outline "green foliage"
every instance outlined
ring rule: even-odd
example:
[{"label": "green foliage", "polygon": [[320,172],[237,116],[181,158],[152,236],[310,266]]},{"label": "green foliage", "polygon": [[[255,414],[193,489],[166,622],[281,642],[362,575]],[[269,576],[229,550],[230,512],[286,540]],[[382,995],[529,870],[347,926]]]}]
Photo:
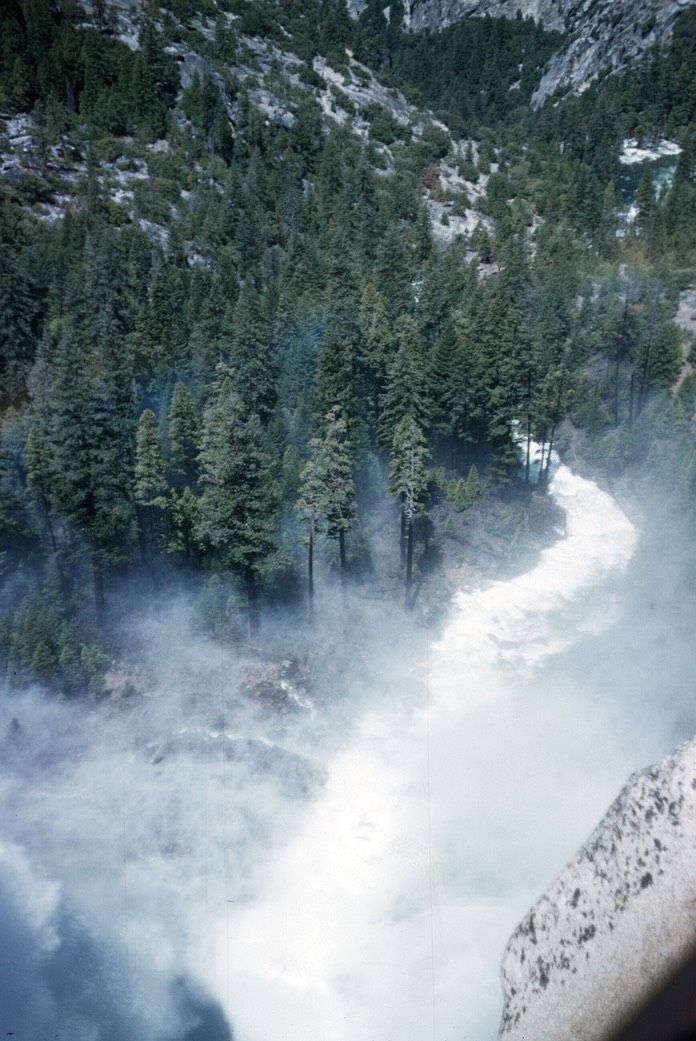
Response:
[{"label": "green foliage", "polygon": [[472,506],[477,500],[480,490],[480,482],[476,465],[472,464],[466,479],[456,478],[447,482],[446,493],[456,512],[461,512]]},{"label": "green foliage", "polygon": [[134,499],[144,515],[145,535],[149,548],[153,548],[162,537],[165,510],[167,506],[165,472],[161,441],[157,425],[157,418],[151,409],[145,409],[140,417],[136,432],[134,479]]},{"label": "green foliage", "polygon": [[56,581],[49,581],[44,587],[24,597],[5,630],[10,636],[0,643],[0,651],[5,653],[8,686],[18,688],[34,683],[46,685],[64,694],[73,694],[88,690],[92,693],[101,692],[107,661],[97,643],[84,643],[77,629],[67,618]]},{"label": "green foliage", "polygon": [[[41,681],[68,692],[98,688],[103,670],[89,598],[105,621],[114,580],[138,572],[207,570],[210,625],[236,628],[254,614],[258,593],[274,600],[292,594],[299,536],[335,539],[343,571],[361,539],[357,523],[392,489],[409,524],[438,491],[455,512],[469,509],[486,489],[521,480],[519,435],[540,440],[546,462],[570,413],[578,443],[594,465],[614,472],[632,462],[660,469],[684,491],[694,483],[690,420],[696,395],[688,377],[674,396],[685,348],[672,320],[679,292],[692,285],[696,226],[692,11],[679,18],[670,49],[651,55],[643,65],[534,113],[523,110],[555,39],[524,20],[470,19],[440,34],[402,34],[397,4],[388,25],[375,1],[357,26],[334,0],[207,1],[208,34],[197,30],[193,0],[171,0],[140,22],[140,52],[115,39],[103,4],[86,16],[70,5],[34,0],[24,20],[13,3],[0,10],[0,108],[32,113],[31,169],[0,187],[0,579],[4,603],[0,642],[15,683]],[[437,118],[403,128],[381,104],[365,107],[371,141],[325,119],[314,92],[323,89],[317,55],[355,82],[363,76],[345,48],[368,60],[384,82],[387,58],[412,101],[421,94],[438,105]],[[638,193],[638,223],[617,237],[617,157],[623,135],[678,134],[683,149],[671,190],[659,198],[646,175]],[[470,200],[437,184],[442,159],[474,183],[489,174],[479,223],[469,238],[444,247],[431,228],[423,186],[453,214],[470,212]],[[201,55],[201,71],[179,95],[178,66],[166,49],[172,40]],[[76,177],[63,220],[35,219],[64,187],[63,166]],[[258,95],[244,68],[258,70],[277,114],[257,108]],[[299,56],[298,75],[289,83],[275,49]],[[269,46],[259,57],[243,38],[254,25]],[[524,522],[513,510],[506,531],[515,538]]]},{"label": "green foliage", "polygon": [[174,489],[194,488],[197,480],[197,467],[199,418],[195,403],[186,385],[179,381],[174,388],[169,409],[168,422],[169,465],[169,482]]},{"label": "green foliage", "polygon": [[304,471],[304,513],[306,518],[311,497],[312,505],[324,518],[328,537],[338,540],[341,571],[347,568],[346,545],[346,535],[353,527],[356,516],[355,488],[353,478],[353,457],[348,430],[348,424],[341,412],[340,406],[334,406],[325,417],[325,433],[323,438],[314,440],[311,446],[314,458],[313,465]]},{"label": "green foliage", "polygon": [[425,436],[412,415],[407,414],[399,422],[395,428],[390,456],[389,480],[391,493],[400,499],[402,510],[408,522],[412,521],[415,515],[424,510],[423,497],[428,485],[428,473],[426,462],[429,452]]},{"label": "green foliage", "polygon": [[218,389],[205,414],[199,461],[203,491],[200,502],[200,521],[198,525],[198,537],[203,546],[215,550],[223,566],[246,577],[274,547],[276,488],[271,478],[269,461],[261,448],[261,429],[258,417],[249,414],[234,388],[232,380],[223,368]]},{"label": "green foliage", "polygon": [[416,322],[410,317],[405,315],[396,320],[395,331],[398,347],[390,365],[384,393],[382,397],[379,436],[379,446],[385,449],[392,445],[399,423],[409,415],[421,430],[426,428],[430,415],[431,405],[428,393],[423,347]]},{"label": "green foliage", "polygon": [[178,88],[178,69],[172,57],[166,54],[153,24],[145,18],[141,26],[140,50],[135,53],[111,35],[108,13],[101,15],[98,5],[94,13],[94,27],[84,27],[84,15],[77,5],[65,3],[56,8],[44,0],[34,0],[24,12],[19,4],[3,5],[0,15],[0,107],[15,112],[30,110],[37,102],[43,103],[54,120],[66,121],[60,109],[75,113],[94,130],[115,134],[138,130],[150,138],[163,136]]},{"label": "green foliage", "polygon": [[467,18],[437,33],[419,34],[402,31],[397,11],[392,5],[389,22],[384,18],[382,0],[370,0],[360,19],[360,24],[376,35],[365,40],[361,54],[377,64],[381,53],[387,48],[394,75],[416,89],[430,108],[456,114],[466,125],[469,121],[492,126],[511,116],[528,103],[549,57],[558,47],[562,39],[559,33],[545,31],[531,19]]}]

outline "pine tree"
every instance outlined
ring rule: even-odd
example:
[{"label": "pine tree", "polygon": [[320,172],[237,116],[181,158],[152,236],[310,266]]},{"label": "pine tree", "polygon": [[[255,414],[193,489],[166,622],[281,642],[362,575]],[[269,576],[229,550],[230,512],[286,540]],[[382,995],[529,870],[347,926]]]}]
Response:
[{"label": "pine tree", "polygon": [[252,280],[248,279],[242,288],[235,308],[233,325],[234,331],[230,354],[230,366],[234,376],[235,389],[248,412],[258,415],[262,422],[266,422],[272,411],[276,400],[275,377],[275,368],[272,355],[272,333],[270,323],[263,309],[263,301]]},{"label": "pine tree", "polygon": [[57,542],[52,520],[50,500],[50,468],[46,440],[35,422],[30,429],[27,439],[25,454],[25,462],[27,485],[34,509],[41,525],[47,536],[53,553],[57,553]]},{"label": "pine tree", "polygon": [[692,132],[685,137],[683,150],[679,157],[673,181],[666,201],[664,214],[665,232],[671,247],[679,262],[691,263],[693,250],[696,245],[696,135]]},{"label": "pine tree", "polygon": [[408,414],[399,421],[395,430],[391,450],[389,475],[391,492],[400,499],[403,522],[401,539],[406,541],[406,606],[410,607],[413,565],[413,524],[415,515],[423,511],[423,497],[427,488],[428,474],[426,463],[429,453],[425,436],[412,415]]},{"label": "pine tree", "polygon": [[421,340],[416,322],[410,316],[402,315],[394,325],[398,348],[390,366],[385,390],[381,403],[381,412],[378,445],[382,451],[389,452],[398,423],[407,415],[411,415],[416,423],[423,429],[427,426],[431,408],[428,393],[425,364]]},{"label": "pine tree", "polygon": [[370,426],[378,426],[380,415],[380,401],[385,388],[387,374],[393,351],[393,341],[384,300],[372,283],[368,282],[362,293],[359,317],[361,340],[360,360],[365,373],[365,390],[368,400]]},{"label": "pine tree", "polygon": [[131,100],[139,123],[147,135],[154,139],[165,135],[168,116],[168,109],[172,107],[179,87],[179,77],[177,65],[173,58],[164,51],[153,23],[150,18],[145,18],[142,22],[139,41],[140,49],[134,58],[132,65]]},{"label": "pine tree", "polygon": [[354,345],[350,336],[336,322],[332,322],[325,333],[320,349],[313,398],[313,410],[316,428],[320,430],[324,427],[328,415],[334,407],[338,407],[346,421],[353,420],[357,412],[357,405],[355,393],[355,356]]},{"label": "pine tree", "polygon": [[312,457],[305,465],[300,476],[301,495],[297,503],[297,513],[307,532],[307,586],[311,613],[314,594],[314,552],[316,537],[319,530],[325,504],[325,488],[318,460],[321,442],[317,438],[310,443]]},{"label": "pine tree", "polygon": [[198,527],[198,536],[203,544],[217,551],[224,567],[242,576],[246,588],[251,629],[258,627],[258,569],[261,562],[275,547],[277,492],[270,470],[269,460],[261,448],[261,428],[258,416],[249,414],[235,389],[228,371],[223,370],[218,389],[205,414],[199,462],[203,492],[200,502],[201,518]]},{"label": "pine tree", "polygon": [[[26,389],[26,381],[35,350],[35,344],[32,325],[35,310],[30,283],[23,273],[22,258],[12,240],[19,240],[22,233],[6,215],[3,208],[0,218],[4,226],[0,227],[0,406],[19,400]],[[7,235],[9,242],[2,241]]]},{"label": "pine tree", "polygon": [[511,480],[518,462],[516,435],[517,424],[522,421],[526,434],[533,421],[532,404],[538,375],[533,337],[534,319],[530,304],[529,290],[530,278],[523,244],[517,240],[511,240],[503,257],[503,270],[492,286],[483,321],[477,325],[479,378],[484,391],[487,424],[486,431],[491,453],[491,465],[494,477],[503,484]]},{"label": "pine tree", "polygon": [[376,257],[372,280],[385,301],[390,320],[394,320],[399,316],[409,312],[413,304],[413,285],[414,273],[407,250],[404,233],[399,220],[400,214],[390,214],[386,228],[376,248]]},{"label": "pine tree", "polygon": [[635,202],[637,210],[636,225],[641,233],[649,233],[656,213],[656,191],[652,173],[648,167],[638,186],[636,193]]},{"label": "pine tree", "polygon": [[185,384],[179,381],[175,384],[168,413],[169,481],[172,487],[179,491],[186,487],[194,489],[197,477],[196,464],[198,453],[198,435],[200,423],[195,404],[191,395]]},{"label": "pine tree", "polygon": [[167,548],[170,552],[182,553],[187,564],[195,566],[199,563],[199,554],[198,533],[202,518],[201,509],[201,502],[187,485],[181,491],[174,489],[171,496],[170,507],[170,536]]},{"label": "pine tree", "polygon": [[51,499],[54,510],[73,526],[74,532],[87,540],[94,583],[97,619],[101,625],[104,615],[104,571],[112,564],[125,559],[135,534],[135,520],[131,495],[132,461],[130,406],[126,387],[114,385],[118,372],[109,371],[106,359],[95,342],[86,342],[75,330],[66,330],[56,348],[52,363],[53,395],[50,414],[46,418]]},{"label": "pine tree", "polygon": [[152,410],[146,408],[140,416],[136,432],[134,499],[139,506],[144,519],[144,540],[147,552],[154,552],[164,538],[164,525],[167,502],[166,494],[167,488],[161,442],[157,424],[157,418]]},{"label": "pine tree", "polygon": [[481,389],[476,377],[476,359],[472,346],[471,337],[466,334],[470,324],[466,322],[455,323],[451,321],[446,324],[434,345],[428,367],[428,382],[432,407],[432,428],[444,438],[444,443],[451,446],[453,456],[452,463],[456,463],[454,455],[462,445],[472,446],[476,444],[478,433],[477,427],[480,422],[480,405]]},{"label": "pine tree", "polygon": [[325,435],[317,445],[317,477],[323,492],[323,511],[327,526],[327,535],[338,540],[341,574],[344,581],[347,566],[346,535],[353,527],[356,516],[355,487],[352,474],[352,451],[348,434],[348,425],[339,406],[334,406],[325,417],[326,427]]}]

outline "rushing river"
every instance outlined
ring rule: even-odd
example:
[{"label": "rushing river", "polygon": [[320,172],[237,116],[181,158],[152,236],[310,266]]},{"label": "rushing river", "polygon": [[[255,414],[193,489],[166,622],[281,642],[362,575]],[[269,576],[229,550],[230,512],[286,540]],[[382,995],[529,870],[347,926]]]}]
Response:
[{"label": "rushing river", "polygon": [[500,1014],[499,962],[505,942],[518,921],[588,834],[631,771],[660,756],[694,728],[687,690],[693,662],[689,606],[675,606],[674,575],[641,556],[636,530],[608,494],[559,465],[551,491],[566,513],[566,531],[529,572],[514,579],[460,592],[440,638],[420,629],[406,651],[395,632],[374,635],[380,612],[368,613],[365,646],[377,648],[366,667],[337,606],[333,623],[338,675],[359,689],[353,701],[276,721],[235,701],[233,667],[219,650],[212,695],[189,693],[210,665],[210,646],[190,647],[184,660],[171,618],[162,624],[161,692],[124,711],[53,704],[29,694],[2,700],[0,784],[3,824],[0,846],[0,1031],[27,1038],[70,1036],[72,1041],[228,1041],[227,1019],[240,1041],[493,1041]]}]

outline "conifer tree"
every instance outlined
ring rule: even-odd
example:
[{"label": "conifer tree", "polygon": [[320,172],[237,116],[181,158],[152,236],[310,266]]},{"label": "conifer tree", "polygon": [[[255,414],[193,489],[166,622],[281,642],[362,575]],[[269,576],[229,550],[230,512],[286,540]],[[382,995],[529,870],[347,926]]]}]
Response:
[{"label": "conifer tree", "polygon": [[369,403],[370,419],[372,425],[379,425],[379,403],[385,388],[387,372],[391,359],[393,347],[393,341],[387,317],[386,305],[382,296],[371,282],[367,282],[362,294],[359,316],[361,339],[360,358],[366,374],[366,391]]},{"label": "conifer tree", "polygon": [[307,532],[306,540],[307,546],[307,587],[311,613],[314,594],[314,552],[316,536],[319,531],[325,505],[325,489],[318,459],[321,442],[315,438],[310,445],[312,457],[305,465],[300,476],[301,494],[297,504],[297,513]]},{"label": "conifer tree", "polygon": [[152,410],[146,408],[141,415],[136,432],[134,498],[144,516],[144,540],[147,551],[152,552],[156,550],[164,535],[163,529],[167,502],[166,494],[167,488],[161,442],[157,424],[157,418]]},{"label": "conifer tree", "polygon": [[0,208],[0,406],[19,399],[26,389],[26,380],[33,358],[35,346],[32,325],[36,306],[32,301],[31,285],[23,270],[22,256],[18,247],[24,237],[22,230],[10,217],[9,206]]},{"label": "conifer tree", "polygon": [[640,182],[636,191],[635,204],[637,209],[636,224],[640,232],[645,233],[649,232],[656,213],[656,191],[653,177],[649,167]]},{"label": "conifer tree", "polygon": [[390,214],[387,225],[376,249],[376,256],[372,280],[386,303],[389,318],[393,321],[399,316],[409,312],[413,303],[413,291],[412,286],[414,274],[403,233],[398,214]]},{"label": "conifer tree", "polygon": [[423,511],[423,497],[427,487],[428,475],[426,463],[429,453],[425,436],[412,415],[407,414],[398,423],[393,436],[389,473],[391,493],[400,498],[402,523],[401,541],[405,540],[406,580],[406,606],[410,607],[413,565],[413,525],[416,514]]},{"label": "conifer tree", "polygon": [[170,503],[170,535],[167,549],[171,552],[178,552],[182,553],[187,564],[195,566],[199,563],[199,548],[198,533],[201,522],[201,502],[187,485],[181,490],[173,490]]},{"label": "conifer tree", "polygon": [[173,488],[179,491],[186,487],[194,489],[197,477],[196,466],[198,451],[198,441],[199,419],[194,401],[186,385],[180,381],[175,384],[170,404],[168,416],[169,472],[169,482]]},{"label": "conifer tree", "polygon": [[671,247],[674,251],[679,262],[690,263],[696,242],[696,135],[692,131],[686,137],[682,152],[679,157],[672,184],[666,200],[664,214],[665,232]]},{"label": "conifer tree", "polygon": [[87,342],[75,331],[67,329],[56,348],[52,364],[53,398],[47,422],[51,498],[54,509],[73,526],[74,532],[87,540],[94,583],[96,613],[100,625],[104,616],[104,571],[112,564],[126,557],[135,534],[135,520],[131,495],[132,465],[131,427],[128,412],[127,386],[118,390],[112,381],[114,373],[108,371],[107,360],[96,348],[96,344]]},{"label": "conifer tree", "polygon": [[259,416],[262,422],[266,422],[272,411],[276,400],[275,371],[272,355],[272,333],[270,323],[263,310],[263,301],[253,281],[249,278],[242,288],[235,308],[233,325],[234,329],[230,355],[230,364],[236,391],[248,412]]},{"label": "conifer tree", "polygon": [[451,448],[453,465],[456,464],[455,453],[464,445],[473,446],[477,439],[477,425],[480,421],[480,404],[481,390],[476,374],[476,359],[471,336],[467,334],[469,322],[454,323],[450,321],[445,326],[434,344],[428,367],[428,382],[432,407],[432,427]]},{"label": "conifer tree", "polygon": [[431,409],[428,393],[423,348],[415,319],[403,314],[394,325],[398,348],[390,366],[384,394],[382,398],[378,445],[382,451],[389,452],[397,425],[407,415],[411,415],[422,430],[426,427]]},{"label": "conifer tree", "polygon": [[337,322],[331,322],[324,336],[319,354],[316,379],[313,396],[313,410],[317,429],[322,430],[331,411],[336,405],[340,410],[346,422],[356,416],[357,408],[355,393],[355,354],[353,340]]},{"label": "conifer tree", "polygon": [[327,526],[327,535],[338,540],[340,568],[343,581],[347,567],[346,536],[354,524],[356,516],[355,488],[352,473],[352,453],[348,431],[348,425],[339,406],[334,406],[325,417],[326,429],[324,436],[318,444],[317,471],[318,482],[323,494],[322,507]]},{"label": "conifer tree", "polygon": [[235,389],[228,370],[223,369],[218,389],[205,414],[199,462],[203,492],[200,502],[200,521],[198,525],[198,536],[204,546],[212,547],[218,554],[224,567],[240,575],[244,581],[247,594],[250,625],[253,630],[258,627],[258,569],[261,562],[275,547],[277,492],[270,470],[269,460],[261,448],[261,428],[258,416],[250,414]]},{"label": "conifer tree", "polygon": [[179,85],[179,77],[176,61],[164,51],[151,18],[145,18],[141,26],[139,43],[140,48],[133,61],[132,68],[131,99],[140,125],[152,139],[165,135],[169,108],[173,105]]},{"label": "conifer tree", "polygon": [[13,559],[15,553],[21,553],[30,542],[33,534],[31,521],[26,508],[26,491],[21,482],[21,440],[16,441],[8,429],[12,425],[6,416],[4,421],[0,426],[0,581],[7,572],[8,566]]},{"label": "conifer tree", "polygon": [[491,464],[494,477],[503,484],[510,481],[517,465],[516,424],[523,421],[525,434],[532,421],[532,403],[538,373],[535,364],[537,357],[533,349],[533,333],[534,322],[529,295],[530,278],[523,244],[516,238],[508,243],[503,258],[504,268],[492,287],[485,312],[485,320],[477,325],[479,374],[485,397],[487,436],[491,451]]},{"label": "conifer tree", "polygon": [[27,439],[25,454],[25,461],[27,485],[34,509],[39,519],[39,523],[46,533],[53,553],[57,553],[57,542],[52,520],[50,500],[50,469],[46,441],[35,422],[30,429]]}]

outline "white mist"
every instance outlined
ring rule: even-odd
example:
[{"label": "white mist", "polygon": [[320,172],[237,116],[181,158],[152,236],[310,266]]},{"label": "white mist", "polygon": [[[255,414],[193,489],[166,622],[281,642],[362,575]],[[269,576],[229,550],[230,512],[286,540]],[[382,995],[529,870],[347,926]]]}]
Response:
[{"label": "white mist", "polygon": [[[353,741],[331,764],[327,785],[292,842],[267,866],[258,900],[234,918],[229,989],[239,1040],[413,1041],[494,1038],[500,1009],[499,959],[507,937],[521,915],[585,834],[612,794],[611,782],[583,777],[583,805],[577,807],[577,764],[570,776],[564,772],[565,743],[531,719],[526,694],[540,680],[544,659],[609,623],[614,613],[612,588],[631,557],[636,537],[633,526],[608,496],[561,466],[553,481],[553,495],[567,512],[567,536],[545,551],[535,569],[515,579],[460,594],[442,638],[431,648],[423,631],[418,682],[400,674],[401,692],[396,684],[376,693]],[[585,720],[585,737],[594,738],[592,720]]]},{"label": "white mist", "polygon": [[[398,632],[378,630],[380,611],[336,608],[321,631],[334,633],[325,652],[355,696],[333,705],[329,689],[315,714],[284,718],[249,710],[235,693],[238,676],[224,649],[183,641],[167,621],[155,662],[161,683],[156,694],[124,710],[52,704],[33,694],[1,699],[0,733],[5,736],[0,785],[4,843],[0,847],[0,930],[14,941],[0,953],[0,1032],[67,1033],[78,1041],[228,1041],[222,1013],[240,1041],[494,1041],[501,1009],[499,963],[506,940],[521,917],[587,836],[631,771],[662,755],[690,724],[681,704],[694,665],[689,616],[675,623],[669,589],[644,604],[644,586],[625,577],[637,544],[636,530],[609,496],[561,466],[554,475],[552,493],[567,514],[566,532],[524,576],[459,593],[440,639],[417,627],[407,646]],[[8,995],[33,994],[33,1004]]]}]

